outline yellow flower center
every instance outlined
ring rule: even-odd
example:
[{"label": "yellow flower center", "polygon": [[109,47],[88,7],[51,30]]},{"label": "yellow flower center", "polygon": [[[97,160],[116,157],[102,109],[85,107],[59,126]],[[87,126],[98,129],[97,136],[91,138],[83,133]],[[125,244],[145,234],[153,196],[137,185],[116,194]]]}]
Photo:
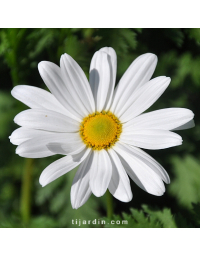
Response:
[{"label": "yellow flower center", "polygon": [[97,112],[93,114],[91,114],[84,118],[81,124],[80,129],[80,134],[83,141],[88,147],[90,147],[95,150],[107,149],[113,146],[118,140],[120,135],[122,131],[122,125],[119,120],[115,115],[110,112],[107,112],[103,111],[101,112]]}]

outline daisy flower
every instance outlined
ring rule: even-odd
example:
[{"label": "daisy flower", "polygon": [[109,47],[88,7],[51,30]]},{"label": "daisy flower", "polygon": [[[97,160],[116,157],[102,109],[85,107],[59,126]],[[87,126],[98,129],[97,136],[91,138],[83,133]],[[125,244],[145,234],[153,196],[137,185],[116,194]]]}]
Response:
[{"label": "daisy flower", "polygon": [[50,92],[33,86],[21,85],[14,87],[11,93],[17,99],[31,108],[20,113],[13,119],[20,127],[13,132],[9,138],[14,145],[18,145],[16,152],[20,156],[30,158],[41,158],[58,154],[64,155],[64,157],[54,162],[44,169],[38,181],[43,187],[78,166],[71,189],[71,203],[73,208],[77,209],[85,203],[92,193],[98,197],[102,196],[108,188],[113,196],[123,202],[129,202],[132,198],[132,194],[129,177],[141,188],[152,195],[161,196],[165,191],[164,183],[170,183],[169,175],[160,164],[140,148],[154,150],[177,146],[182,144],[182,137],[170,130],[179,130],[194,127],[193,112],[184,108],[168,108],[144,113],[162,94],[170,83],[170,77],[161,76],[151,79],[157,63],[156,55],[149,53],[144,54],[135,59],[125,73],[115,88],[117,64],[117,57],[113,48],[105,47],[95,53],[91,62],[90,68],[89,83],[81,67],[67,54],[62,55],[60,61],[60,67],[51,62],[45,61],[40,62],[38,66],[39,72]]}]

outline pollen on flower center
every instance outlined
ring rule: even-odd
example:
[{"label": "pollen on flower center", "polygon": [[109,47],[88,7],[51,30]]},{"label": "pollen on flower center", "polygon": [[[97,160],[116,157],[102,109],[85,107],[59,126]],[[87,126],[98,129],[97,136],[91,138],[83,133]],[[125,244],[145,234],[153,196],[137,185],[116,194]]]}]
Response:
[{"label": "pollen on flower center", "polygon": [[83,141],[87,146],[92,148],[95,150],[107,149],[113,146],[119,138],[120,135],[122,130],[122,125],[119,120],[115,115],[110,112],[109,112],[101,111],[103,112],[98,112],[91,114],[84,118],[82,122],[80,127],[80,131],[81,137]]}]

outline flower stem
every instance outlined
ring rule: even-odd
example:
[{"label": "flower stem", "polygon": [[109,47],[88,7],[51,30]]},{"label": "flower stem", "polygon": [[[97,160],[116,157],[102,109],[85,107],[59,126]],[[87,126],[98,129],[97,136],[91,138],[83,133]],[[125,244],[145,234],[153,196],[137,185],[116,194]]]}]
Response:
[{"label": "flower stem", "polygon": [[113,199],[111,193],[107,190],[106,194],[107,200],[107,217],[110,218],[112,217],[113,213]]},{"label": "flower stem", "polygon": [[[21,79],[22,79],[20,75],[19,68],[19,60],[18,62],[19,57],[18,55],[20,51],[19,50],[21,46],[21,42],[23,42],[25,38],[26,34],[28,30],[26,29],[17,29],[13,28],[15,29],[7,29],[7,35],[9,40],[7,40],[11,43],[10,50],[5,52],[5,59],[7,63],[11,70],[11,75],[12,83],[13,87],[20,83]],[[25,164],[22,176],[22,186],[21,191],[20,206],[21,216],[24,223],[26,223],[30,220],[31,210],[31,189],[32,173],[33,159],[25,159]],[[18,103],[19,106],[22,103]]]},{"label": "flower stem", "polygon": [[23,174],[22,181],[21,200],[21,216],[24,223],[28,223],[30,219],[31,211],[31,186],[33,162],[33,159],[26,159],[25,164],[24,172]]}]

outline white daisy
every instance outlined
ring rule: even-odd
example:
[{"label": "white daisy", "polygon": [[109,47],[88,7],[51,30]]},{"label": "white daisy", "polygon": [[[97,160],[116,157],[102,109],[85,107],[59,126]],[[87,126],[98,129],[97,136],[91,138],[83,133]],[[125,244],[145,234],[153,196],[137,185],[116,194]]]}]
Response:
[{"label": "white daisy", "polygon": [[157,58],[154,54],[148,53],[141,55],[132,63],[123,76],[115,89],[117,59],[115,51],[109,47],[104,47],[95,53],[91,61],[89,83],[81,67],[67,54],[61,55],[60,67],[51,62],[41,61],[38,66],[40,74],[50,92],[35,87],[24,85],[16,86],[12,91],[13,96],[31,108],[18,114],[14,120],[20,127],[11,134],[10,141],[17,146],[16,153],[23,157],[32,158],[40,158],[58,154],[66,155],[49,165],[42,173],[39,180],[40,184],[44,186],[78,166],[78,170],[75,175],[71,189],[71,199],[72,207],[77,209],[85,203],[92,193],[98,197],[102,196],[108,188],[114,197],[123,202],[129,202],[132,198],[129,176],[140,188],[153,195],[160,196],[166,191],[163,182],[169,183],[170,179],[164,168],[150,156],[139,148],[150,149],[164,149],[182,144],[182,137],[170,130],[186,129],[194,126],[192,111],[182,108],[173,108],[163,109],[143,114],[162,94],[170,83],[170,78],[162,76],[150,80],[157,63]]}]

